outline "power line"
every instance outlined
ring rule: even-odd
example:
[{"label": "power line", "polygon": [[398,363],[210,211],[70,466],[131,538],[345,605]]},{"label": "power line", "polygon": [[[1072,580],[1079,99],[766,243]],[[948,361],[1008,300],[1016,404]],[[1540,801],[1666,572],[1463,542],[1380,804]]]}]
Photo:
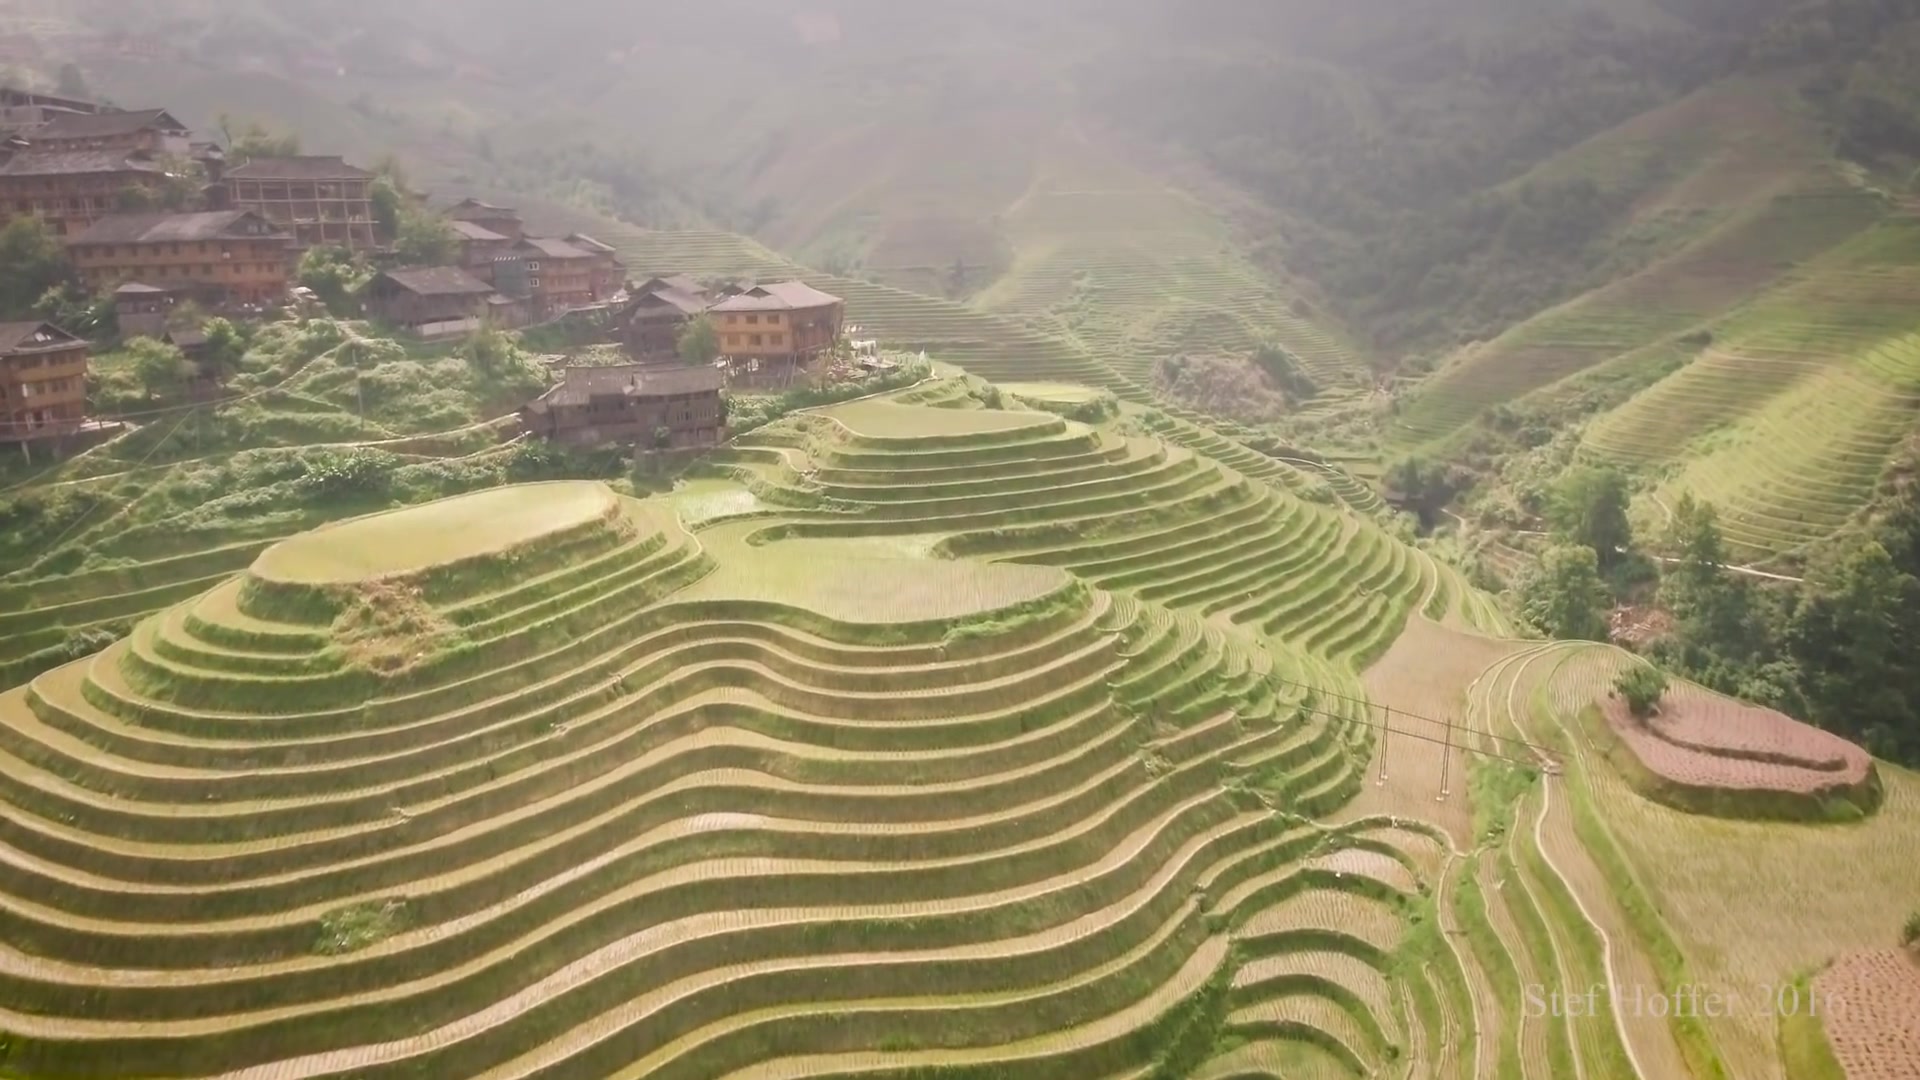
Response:
[{"label": "power line", "polygon": [[1504,736],[1467,725],[1458,724],[1344,694],[1311,684],[1274,676],[1274,682],[1368,708],[1380,708],[1390,716],[1399,715],[1452,731],[1456,730],[1505,743],[1516,744],[1520,747],[1539,753],[1551,754],[1552,750],[1518,737]]},{"label": "power line", "polygon": [[[1483,757],[1498,759],[1533,768],[1541,766],[1539,758],[1524,758],[1492,750],[1477,748],[1464,743],[1453,744],[1450,738],[1444,739],[1403,729],[1393,728],[1370,719],[1364,719],[1310,707],[1304,707],[1308,713],[1338,722],[1358,724],[1380,730],[1386,730],[1406,737],[1447,747],[1449,751],[1454,748]],[[1549,759],[1557,758],[1557,754],[1547,748],[1527,745]]]},{"label": "power line", "polygon": [[[73,534],[75,530],[89,518],[95,509],[104,503],[104,499],[89,504],[75,520],[71,523],[51,542],[44,547],[43,556],[52,553]],[[184,414],[166,434],[160,437],[153,446],[133,469],[143,468],[179,430],[188,417]]]}]

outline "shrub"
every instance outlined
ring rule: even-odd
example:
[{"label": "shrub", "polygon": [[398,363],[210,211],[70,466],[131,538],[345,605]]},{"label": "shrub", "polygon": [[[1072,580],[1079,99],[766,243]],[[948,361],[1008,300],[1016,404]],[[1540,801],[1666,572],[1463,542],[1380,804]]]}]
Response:
[{"label": "shrub", "polygon": [[73,629],[69,631],[58,647],[60,655],[67,660],[78,660],[97,653],[114,644],[124,636],[124,632],[111,625]]},{"label": "shrub", "polygon": [[1911,947],[1920,944],[1920,910],[1916,910],[1905,922],[1902,933],[1902,941],[1905,946]]},{"label": "shrub", "polygon": [[411,920],[407,901],[402,899],[361,903],[327,913],[320,919],[320,930],[312,950],[316,955],[333,956],[354,952],[369,947],[406,929]]},{"label": "shrub", "polygon": [[1624,673],[1614,682],[1614,689],[1626,702],[1631,713],[1636,717],[1645,718],[1654,713],[1668,688],[1668,679],[1661,670],[1650,665],[1639,664]]},{"label": "shrub", "polygon": [[306,471],[300,482],[310,489],[331,495],[374,493],[385,489],[395,465],[394,455],[364,447],[342,451],[327,450],[308,456],[305,461]]}]

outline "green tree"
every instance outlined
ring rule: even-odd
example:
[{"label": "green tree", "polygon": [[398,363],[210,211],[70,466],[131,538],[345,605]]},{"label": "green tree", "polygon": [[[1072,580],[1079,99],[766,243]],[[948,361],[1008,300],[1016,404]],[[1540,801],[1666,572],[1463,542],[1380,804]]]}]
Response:
[{"label": "green tree", "polygon": [[326,306],[329,312],[337,317],[350,317],[354,312],[360,291],[371,278],[371,272],[360,259],[348,250],[335,247],[313,247],[304,254],[298,266],[297,277],[301,285],[311,290]]},{"label": "green tree", "polygon": [[250,122],[238,129],[236,123],[229,115],[221,114],[218,124],[227,144],[226,155],[229,166],[241,165],[255,158],[272,158],[298,156],[302,142],[296,133],[277,134],[256,122]]},{"label": "green tree", "polygon": [[457,261],[460,253],[459,239],[450,224],[440,216],[409,207],[402,207],[395,242],[395,253],[403,265],[435,266],[448,265]]},{"label": "green tree", "polygon": [[1607,620],[1608,592],[1599,575],[1596,555],[1590,547],[1574,544],[1560,544],[1547,549],[1537,566],[1522,581],[1519,589],[1522,615],[1536,629],[1554,638],[1605,641],[1609,637]]},{"label": "green tree", "polygon": [[131,340],[125,347],[132,369],[149,398],[166,398],[178,392],[190,375],[190,365],[178,348],[150,338],[141,337]]},{"label": "green tree", "polygon": [[1659,668],[1646,664],[1636,664],[1618,677],[1613,684],[1615,692],[1624,699],[1632,715],[1645,719],[1656,711],[1668,688],[1668,678]]},{"label": "green tree", "polygon": [[1877,754],[1908,761],[1920,756],[1920,669],[1911,662],[1920,646],[1920,581],[1900,569],[1881,542],[1856,536],[1815,561],[1785,634],[1787,650],[1799,667],[1810,718],[1819,725],[1857,739]]},{"label": "green tree", "polygon": [[1442,511],[1467,484],[1471,478],[1464,470],[1415,455],[1402,459],[1389,468],[1384,478],[1389,500],[1418,516],[1423,529],[1431,529],[1437,522]]},{"label": "green tree", "polygon": [[[1728,569],[1724,544],[1714,507],[1686,495],[1679,500],[1667,536],[1668,545],[1678,553],[1663,570],[1659,594],[1660,603],[1674,618],[1672,641],[1666,648],[1675,663],[1707,684],[1723,691],[1738,691],[1742,684],[1755,679],[1770,650],[1770,633],[1759,609],[1753,583]],[[1768,695],[1775,700],[1782,688],[1776,687]]]},{"label": "green tree", "polygon": [[32,216],[17,217],[0,230],[0,318],[19,319],[30,317],[36,304],[52,289],[74,282],[74,275],[63,249],[39,218]]},{"label": "green tree", "polygon": [[461,349],[461,354],[478,373],[495,378],[512,366],[518,358],[518,353],[511,339],[504,333],[492,326],[481,326],[468,336]]},{"label": "green tree", "polygon": [[62,97],[85,100],[90,98],[91,90],[82,70],[73,61],[61,64],[56,77],[56,94]]},{"label": "green tree", "polygon": [[403,200],[399,188],[389,177],[383,175],[377,177],[370,186],[370,202],[376,228],[380,236],[390,239],[399,237],[401,214]]},{"label": "green tree", "polygon": [[115,196],[116,210],[128,213],[158,212],[162,211],[183,212],[198,208],[204,203],[207,178],[204,168],[197,162],[170,154],[159,159],[161,170],[158,183],[129,185]]},{"label": "green tree", "polygon": [[237,373],[246,350],[246,342],[238,327],[226,318],[214,318],[207,321],[202,328],[206,339],[197,362],[201,373],[221,383]]},{"label": "green tree", "polygon": [[1594,551],[1599,565],[1604,568],[1616,564],[1632,546],[1632,534],[1627,515],[1629,492],[1625,477],[1615,469],[1580,465],[1569,471],[1556,486],[1548,508],[1549,519],[1555,533],[1565,541],[1586,546]]},{"label": "green tree", "polygon": [[71,283],[63,283],[48,290],[33,306],[33,314],[71,333],[93,339],[111,338],[118,335],[117,314],[111,298],[93,296]]},{"label": "green tree", "polygon": [[711,364],[722,354],[719,335],[710,317],[704,314],[691,319],[678,338],[678,352],[684,362],[694,366]]}]

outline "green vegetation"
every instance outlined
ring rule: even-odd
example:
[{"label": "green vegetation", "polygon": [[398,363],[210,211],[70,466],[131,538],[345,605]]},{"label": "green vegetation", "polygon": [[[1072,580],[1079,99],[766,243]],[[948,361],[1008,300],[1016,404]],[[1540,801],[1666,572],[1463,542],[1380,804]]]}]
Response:
[{"label": "green vegetation", "polygon": [[307,250],[302,256],[296,272],[297,282],[314,293],[334,316],[345,318],[354,314],[358,295],[372,277],[373,272],[359,257],[345,249],[316,246]]},{"label": "green vegetation", "polygon": [[1629,668],[1615,680],[1613,689],[1626,703],[1632,715],[1644,719],[1655,714],[1668,688],[1667,676],[1657,668],[1649,665],[1637,665]]},{"label": "green vegetation", "polygon": [[[1823,1029],[1821,1017],[1804,1009],[1781,1014],[1778,1037],[1783,1069],[1787,1080],[1847,1080],[1847,1072],[1834,1055],[1832,1047]],[[1812,1001],[1809,978],[1801,977],[1790,985],[1797,1001]]]},{"label": "green vegetation", "polygon": [[406,930],[412,921],[406,900],[367,901],[332,911],[321,917],[319,937],[314,942],[312,950],[317,956],[337,956],[360,951]]},{"label": "green vegetation", "polygon": [[1916,911],[1908,917],[1902,928],[1901,939],[1902,944],[1910,948],[1920,943],[1920,909]]},{"label": "green vegetation", "polygon": [[302,146],[300,136],[294,132],[276,133],[256,120],[242,124],[225,114],[220,114],[216,126],[224,141],[227,164],[231,167],[242,165],[255,158],[279,158],[296,156],[301,153]]},{"label": "green vegetation", "polygon": [[36,305],[51,291],[70,284],[74,275],[61,246],[36,216],[13,217],[0,231],[0,319],[25,319],[35,313]]},{"label": "green vegetation", "polygon": [[1578,467],[1565,474],[1557,484],[1549,509],[1549,519],[1557,535],[1566,542],[1585,546],[1594,552],[1602,570],[1616,565],[1632,545],[1632,530],[1627,518],[1628,495],[1626,478],[1616,470]]},{"label": "green vegetation", "polygon": [[677,341],[679,355],[685,363],[695,366],[703,366],[713,363],[721,354],[721,345],[719,335],[710,316],[702,314],[690,320]]},{"label": "green vegetation", "polygon": [[1607,612],[1609,605],[1607,587],[1599,575],[1597,558],[1592,548],[1573,544],[1558,544],[1547,549],[1518,588],[1521,617],[1537,631],[1556,638],[1604,641],[1608,636]]}]

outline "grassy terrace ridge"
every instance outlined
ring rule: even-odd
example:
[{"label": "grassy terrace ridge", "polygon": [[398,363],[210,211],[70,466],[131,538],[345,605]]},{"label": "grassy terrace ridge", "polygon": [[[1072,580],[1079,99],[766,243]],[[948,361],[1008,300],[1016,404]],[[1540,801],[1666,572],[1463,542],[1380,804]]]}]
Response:
[{"label": "grassy terrace ridge", "polygon": [[399,577],[447,564],[503,556],[555,534],[590,525],[617,513],[616,497],[604,485],[587,482],[557,482],[546,485],[516,487],[479,492],[416,508],[391,511],[330,525],[269,547],[250,568],[254,576],[271,581],[306,584],[346,584],[387,577]]},{"label": "grassy terrace ridge", "polygon": [[1798,270],[1784,284],[1755,298],[1715,328],[1711,346],[1691,352],[1672,372],[1589,426],[1581,449],[1590,456],[1666,474],[1655,496],[1669,505],[1685,493],[1719,508],[1727,538],[1744,562],[1795,556],[1840,528],[1869,497],[1898,446],[1911,433],[1913,409],[1920,400],[1920,276],[1913,267],[1920,252],[1920,222],[1893,217]]},{"label": "grassy terrace ridge", "polygon": [[1788,278],[1796,266],[1846,243],[1883,218],[1885,202],[1871,192],[1837,184],[1778,195],[1749,209],[1668,258],[1526,321],[1491,341],[1470,345],[1423,383],[1396,419],[1392,435],[1401,445],[1412,446],[1442,441],[1491,407],[1536,392],[1607,361],[1710,326],[1753,296]]},{"label": "grassy terrace ridge", "polygon": [[[1366,519],[1293,497],[1286,467],[1222,442],[1257,478],[1156,438],[1022,408],[980,408],[973,381],[946,379],[893,396],[812,410],[762,428],[675,493],[642,501],[584,482],[504,486],[308,530],[258,552],[252,570],[175,601],[113,646],[0,695],[0,788],[7,846],[32,856],[0,889],[0,1069],[35,1076],[769,1075],[1186,1075],[1225,1041],[1342,1048],[1340,1060],[1376,1067],[1398,1056],[1407,1025],[1382,987],[1401,922],[1430,883],[1414,835],[1302,826],[1352,798],[1370,739],[1355,705],[1304,686],[1356,688],[1355,672],[1429,596],[1437,573]],[[1324,912],[1366,911],[1365,937],[1331,935]],[[1239,1024],[1231,1017],[1281,1001],[1289,1021]],[[1207,590],[1209,560],[1239,593]]]}]

